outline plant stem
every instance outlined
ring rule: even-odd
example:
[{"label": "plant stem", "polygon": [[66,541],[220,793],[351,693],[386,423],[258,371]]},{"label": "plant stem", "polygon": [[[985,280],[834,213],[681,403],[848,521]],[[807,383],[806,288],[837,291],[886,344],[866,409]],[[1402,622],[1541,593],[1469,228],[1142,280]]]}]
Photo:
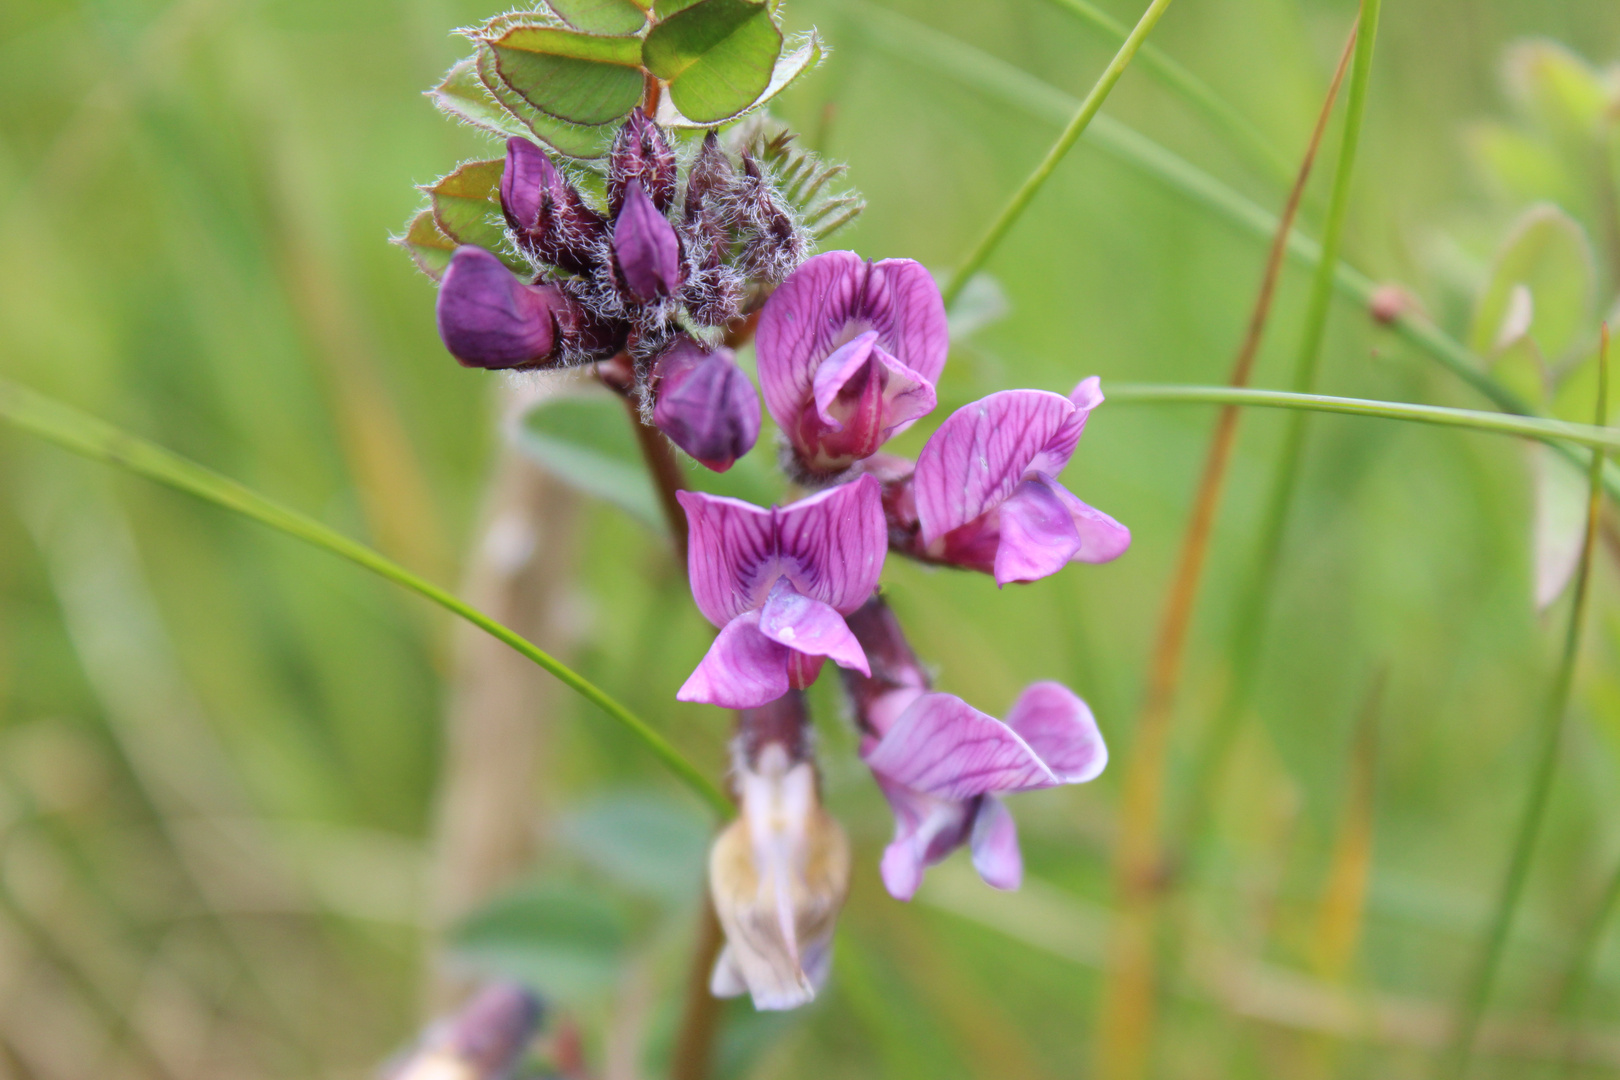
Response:
[{"label": "plant stem", "polygon": [[377,552],[296,511],[287,508],[203,466],[7,380],[0,380],[0,419],[88,458],[116,465],[221,506],[349,560],[428,599],[497,638],[543,668],[632,732],[663,764],[723,818],[731,815],[731,803],[725,794],[663,736],[598,687],[515,632],[445,590],[421,578]]},{"label": "plant stem", "polygon": [[668,526],[670,539],[682,568],[687,564],[688,524],[684,510],[675,494],[684,488],[680,466],[667,439],[657,428],[643,422],[638,405],[632,397],[626,396],[625,401],[636,437],[651,476]]},{"label": "plant stem", "polygon": [[982,266],[1089,124],[1169,4],[1171,0],[1151,0],[1150,4],[1076,111],[1066,127],[1045,157],[1014,195],[963,263],[955,272],[942,293],[947,307],[955,300],[968,281]]},{"label": "plant stem", "polygon": [[723,1004],[710,990],[710,977],[724,941],[724,935],[705,886],[697,938],[688,971],[684,1005],[677,1038],[671,1059],[670,1080],[705,1080],[713,1057],[713,1046],[718,1033]]},{"label": "plant stem", "polygon": [[[1202,80],[1152,43],[1143,43],[1137,61],[1217,126],[1273,180],[1280,184],[1289,184],[1292,178],[1292,167],[1272,145],[1260,129]],[[1053,4],[1118,40],[1124,40],[1129,34],[1128,28],[1087,0],[1050,0]]]},{"label": "plant stem", "polygon": [[[1590,466],[1586,529],[1577,570],[1574,593],[1561,659],[1551,690],[1530,790],[1506,874],[1473,971],[1463,992],[1452,1042],[1438,1073],[1449,1080],[1461,1080],[1466,1075],[1479,1025],[1490,996],[1501,956],[1516,913],[1545,816],[1555,774],[1589,595],[1592,554],[1596,543],[1602,500],[1601,472],[1603,451],[1596,451]],[[1603,327],[1595,424],[1607,421],[1608,375],[1608,329]]]},{"label": "plant stem", "polygon": [[[1157,951],[1153,945],[1161,855],[1158,828],[1175,695],[1187,636],[1240,417],[1238,405],[1229,403],[1221,410],[1206,457],[1150,661],[1149,680],[1124,784],[1121,836],[1115,854],[1115,889],[1120,931],[1116,936],[1098,1034],[1099,1071],[1106,1077],[1136,1077],[1145,1071],[1153,1024]],[[1234,362],[1229,382],[1240,389],[1247,383],[1268,321],[1288,238],[1357,36],[1353,25],[1277,226],[1247,330]]]}]

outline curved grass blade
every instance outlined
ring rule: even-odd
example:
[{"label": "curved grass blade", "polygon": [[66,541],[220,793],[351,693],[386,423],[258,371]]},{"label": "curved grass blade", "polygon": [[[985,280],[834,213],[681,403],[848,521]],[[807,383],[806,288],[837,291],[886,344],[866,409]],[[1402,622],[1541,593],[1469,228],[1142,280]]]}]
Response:
[{"label": "curved grass blade", "polygon": [[731,803],[724,793],[662,735],[605,692],[509,628],[373,550],[292,509],[287,508],[218,473],[31,390],[0,379],[0,419],[88,458],[116,465],[248,517],[349,560],[428,599],[482,629],[540,666],[636,735],[663,764],[723,818],[731,815]]}]

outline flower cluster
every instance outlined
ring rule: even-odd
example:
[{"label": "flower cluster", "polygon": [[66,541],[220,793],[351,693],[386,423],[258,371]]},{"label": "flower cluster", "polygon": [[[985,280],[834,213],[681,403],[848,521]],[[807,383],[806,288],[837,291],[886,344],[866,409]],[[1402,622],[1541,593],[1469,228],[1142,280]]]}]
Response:
[{"label": "flower cluster", "polygon": [[[914,462],[882,452],[887,442],[933,412],[949,346],[946,311],[935,281],[918,262],[831,251],[805,260],[807,239],[767,171],[747,152],[737,165],[711,133],[682,176],[667,136],[637,111],[618,134],[608,165],[603,204],[593,206],[548,154],[522,139],[510,140],[499,196],[513,242],[537,267],[526,282],[483,248],[459,247],[444,277],[437,313],[447,348],[468,366],[533,368],[597,362],[604,379],[640,395],[644,416],[699,462],[721,472],[755,445],[761,425],[760,398],[780,431],[782,469],[808,496],[772,509],[690,490],[676,493],[687,518],[690,585],[697,607],[719,632],[677,698],[741,710],[733,770],[742,815],[715,842],[710,887],[728,942],[711,979],[715,994],[751,993],[757,1008],[788,1009],[810,999],[827,969],[833,922],[848,885],[848,842],[821,806],[803,695],[829,659],[840,668],[861,738],[860,753],[893,810],[897,827],[880,866],[889,893],[911,899],[927,867],[966,844],[982,877],[995,888],[1017,888],[1023,872],[1015,826],[1002,795],[1094,779],[1108,753],[1087,704],[1061,684],[1029,686],[1002,721],[934,687],[877,588],[887,554],[994,575],[998,585],[1039,580],[1074,562],[1108,562],[1128,549],[1130,531],[1059,483],[1102,393],[1097,378],[1084,379],[1068,396],[1041,390],[1005,390],[958,409],[939,425]],[[719,339],[743,340],[754,329],[760,394]]]}]

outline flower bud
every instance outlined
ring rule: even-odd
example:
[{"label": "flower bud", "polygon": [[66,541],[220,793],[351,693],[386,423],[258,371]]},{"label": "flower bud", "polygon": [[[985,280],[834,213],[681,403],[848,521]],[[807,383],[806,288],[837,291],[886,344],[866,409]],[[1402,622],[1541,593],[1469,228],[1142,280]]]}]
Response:
[{"label": "flower bud", "polygon": [[654,372],[657,396],[653,414],[654,424],[680,448],[712,470],[722,473],[755,445],[761,425],[761,408],[757,394],[747,375],[736,365],[731,350],[723,348],[708,352],[691,339],[683,336],[657,360]]},{"label": "flower bud", "polygon": [[701,218],[723,225],[728,224],[734,209],[734,199],[737,183],[733,166],[723,150],[715,133],[711,129],[688,173],[687,187],[683,204],[683,220],[691,224]]},{"label": "flower bud", "polygon": [[541,148],[523,138],[509,138],[500,192],[503,214],[523,249],[538,259],[576,274],[587,274],[595,264],[600,243],[606,233],[606,221],[590,208]]},{"label": "flower bud", "polygon": [[418,1048],[385,1074],[388,1080],[504,1080],[513,1073],[538,1028],[542,1014],[540,1002],[524,988],[516,984],[506,983],[489,986],[472,999],[458,1014],[433,1026],[423,1037]]},{"label": "flower bud", "polygon": [[637,180],[631,180],[626,190],[623,204],[614,223],[613,244],[620,281],[635,300],[645,303],[674,295],[679,291],[683,279],[679,238],[671,224],[658,209]]},{"label": "flower bud", "polygon": [[783,280],[803,262],[808,252],[808,240],[776,190],[769,176],[751,155],[743,154],[744,173],[738,205],[739,222],[748,234],[743,250],[744,267],[749,276],[774,283]]},{"label": "flower bud", "polygon": [[529,285],[517,277],[495,256],[482,248],[464,245],[456,250],[443,278],[437,302],[437,324],[446,349],[464,366],[494,369],[537,367],[556,361],[559,350],[559,323],[572,324],[577,317],[577,305],[554,285]]},{"label": "flower bud", "polygon": [[608,193],[610,213],[617,218],[628,195],[629,184],[637,181],[661,214],[668,212],[674,201],[677,172],[674,152],[660,128],[638,107],[630,115],[616,136],[609,157]]},{"label": "flower bud", "polygon": [[833,929],[848,888],[851,851],[843,831],[820,805],[814,766],[810,758],[803,694],[792,690],[767,706],[743,712],[733,752],[741,814],[717,839],[710,855],[710,887],[716,911],[727,939],[711,977],[711,991],[721,998],[749,992],[757,1010],[786,1010],[809,1002],[824,982],[830,966]]}]

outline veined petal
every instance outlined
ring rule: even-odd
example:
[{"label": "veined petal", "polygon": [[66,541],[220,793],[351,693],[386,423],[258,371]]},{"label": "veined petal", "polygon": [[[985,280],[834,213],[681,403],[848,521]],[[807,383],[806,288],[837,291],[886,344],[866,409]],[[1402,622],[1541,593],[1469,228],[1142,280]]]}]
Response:
[{"label": "veined petal", "polygon": [[970,842],[973,864],[985,882],[995,888],[1010,891],[1021,887],[1023,868],[1015,821],[1003,802],[993,795],[986,795],[980,801],[974,817]]},{"label": "veined petal", "polygon": [[1075,409],[1051,437],[1030,465],[1030,470],[1045,472],[1053,476],[1059,475],[1068,464],[1082,435],[1091,412],[1105,400],[1100,387],[1100,377],[1092,376],[1081,381],[1068,396]]},{"label": "veined petal", "polygon": [[799,592],[848,615],[866,601],[877,585],[889,544],[881,500],[881,486],[873,477],[864,475],[852,482],[839,485],[775,511],[781,570]]},{"label": "veined petal", "polygon": [[973,802],[943,799],[913,790],[874,770],[874,777],[890,804],[895,817],[895,835],[882,856],[880,871],[887,891],[896,899],[907,901],[914,896],[927,867],[935,864],[968,839],[973,819]]},{"label": "veined petal", "polygon": [[683,490],[676,495],[687,515],[689,531],[689,578],[694,600],[700,611],[717,627],[762,604],[766,592],[778,573],[775,513],[742,500]]},{"label": "veined petal", "polygon": [[788,649],[765,636],[759,629],[759,613],[749,612],[727,624],[718,635],[703,659],[677,693],[677,700],[704,703],[735,709],[760,707],[782,696],[789,690]]},{"label": "veined petal", "polygon": [[1081,538],[1067,507],[1054,490],[1055,482],[1042,483],[1038,478],[1022,481],[999,508],[999,539],[994,562],[994,574],[998,585],[1038,580],[1059,571],[1077,555],[1081,548]]},{"label": "veined petal", "polygon": [[537,366],[553,358],[557,342],[556,316],[569,302],[554,285],[536,286],[524,283],[487,250],[472,246],[457,247],[441,283],[436,308],[438,327],[446,348],[463,366],[496,369]]},{"label": "veined petal", "polygon": [[829,658],[842,667],[859,671],[869,676],[870,670],[864,651],[842,615],[831,606],[798,593],[786,579],[778,579],[760,613],[758,622],[759,632],[778,644],[801,653]]},{"label": "veined petal", "polygon": [[987,793],[1031,790],[1058,785],[1060,779],[1023,740],[1008,726],[948,693],[929,693],[917,699],[881,739],[866,759],[873,771],[920,792],[951,800],[963,800]]},{"label": "veined petal", "polygon": [[[818,419],[833,431],[845,431],[845,413],[850,411],[849,400],[854,397],[856,410],[870,397],[878,407],[877,416],[869,423],[855,426],[873,429],[877,437],[868,451],[859,456],[868,456],[881,442],[932,410],[937,401],[933,384],[919,373],[907,367],[881,347],[878,331],[867,331],[835,350],[817,369],[811,382]],[[860,387],[854,395],[848,391]]]},{"label": "veined petal", "polygon": [[798,412],[813,399],[812,383],[818,366],[836,349],[865,331],[877,331],[879,344],[896,360],[931,384],[938,381],[948,350],[948,333],[943,301],[927,269],[911,260],[899,259],[868,263],[852,252],[834,251],[812,257],[784,281],[764,307],[757,331],[758,369],[766,406],[783,430],[791,430]]},{"label": "veined petal", "polygon": [[1073,557],[1074,561],[1096,564],[1107,562],[1122,555],[1130,546],[1131,534],[1128,528],[1107,514],[1083,502],[1049,475],[1037,472],[1031,479],[1051,490],[1067,509],[1080,539],[1080,547]]},{"label": "veined petal", "polygon": [[975,520],[1009,497],[1039,456],[1077,409],[1073,402],[1058,394],[1035,390],[1001,391],[960,409],[945,420],[921,451],[915,472],[914,489],[924,544],[931,544],[946,533]]},{"label": "veined petal", "polygon": [[1032,684],[1018,697],[1005,721],[1065,784],[1084,783],[1096,778],[1107,765],[1108,751],[1093,715],[1086,702],[1060,683],[1045,681]]}]

